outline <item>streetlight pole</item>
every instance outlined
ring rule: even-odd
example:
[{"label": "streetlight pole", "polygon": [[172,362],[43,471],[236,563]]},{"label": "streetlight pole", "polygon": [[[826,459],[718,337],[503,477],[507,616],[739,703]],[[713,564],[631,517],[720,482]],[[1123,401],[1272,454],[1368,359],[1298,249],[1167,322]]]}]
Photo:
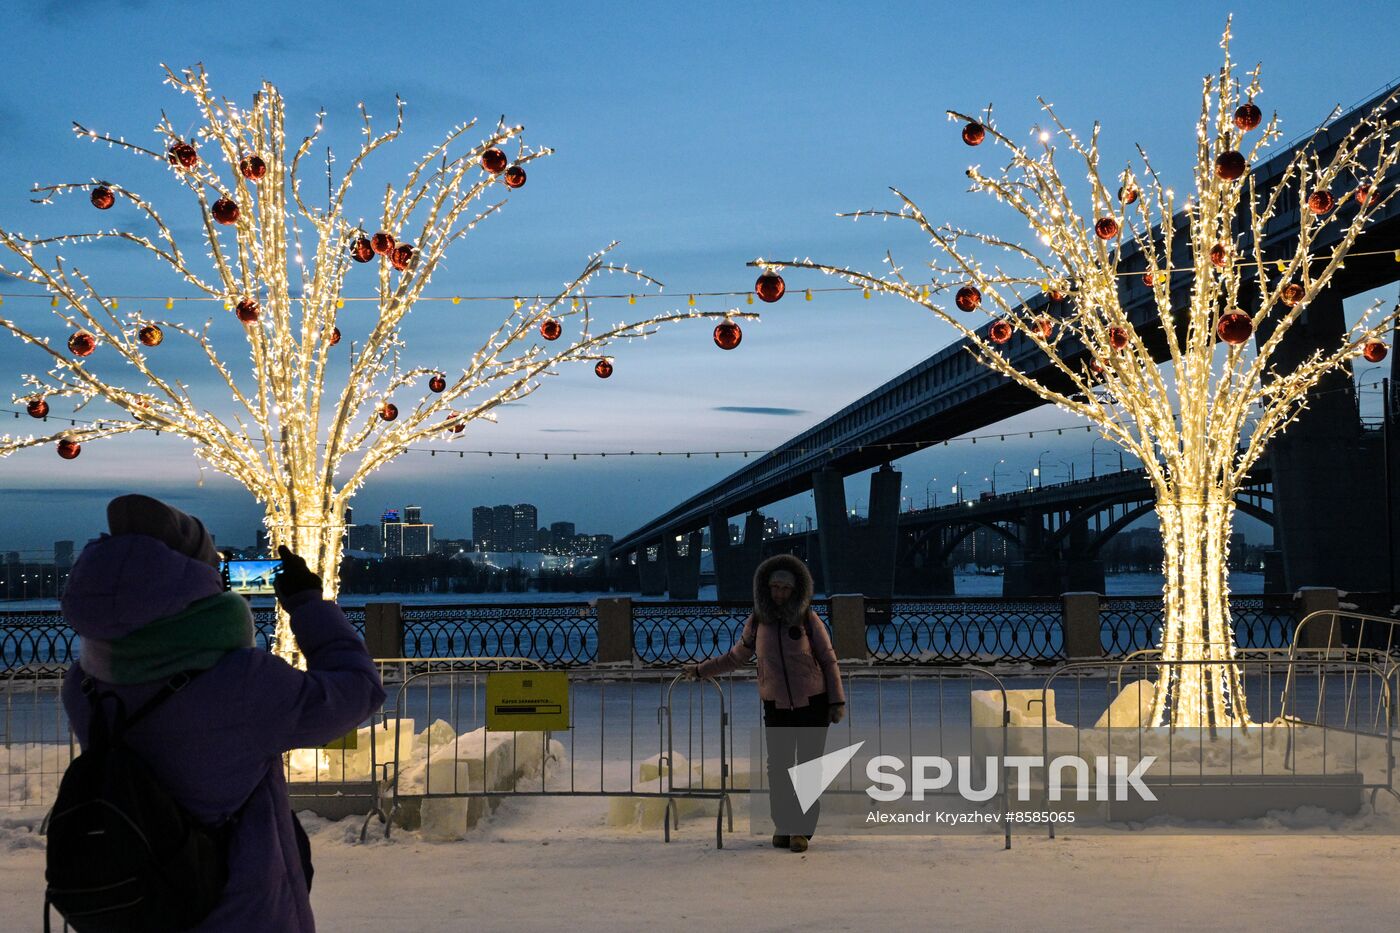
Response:
[{"label": "streetlight pole", "polygon": [[1037,466],[1035,472],[1038,487],[1043,487],[1043,457],[1047,454],[1053,453],[1048,449],[1041,452],[1037,458]]},{"label": "streetlight pole", "polygon": [[926,509],[931,507],[930,503],[936,503],[936,492],[931,494],[931,487],[938,482],[938,477],[933,477],[930,481],[926,483]]},{"label": "streetlight pole", "polygon": [[1057,462],[1062,466],[1066,468],[1069,482],[1073,482],[1075,478],[1074,473],[1074,465],[1073,461],[1061,460]]},{"label": "streetlight pole", "polygon": [[[1033,484],[1032,480],[1033,474],[1032,471],[1027,471],[1021,470],[1025,478],[1025,489],[1028,491],[1033,488]],[[1034,475],[1038,475],[1038,471],[1034,474]]]},{"label": "streetlight pole", "polygon": [[952,487],[952,491],[957,498],[957,501],[962,501],[963,497],[963,484],[962,480],[966,473],[966,470],[959,472],[957,483]]},{"label": "streetlight pole", "polygon": [[991,490],[994,497],[997,493],[997,488],[996,483],[998,471],[998,467],[1006,462],[1005,459],[1000,459],[993,465],[991,473]]}]

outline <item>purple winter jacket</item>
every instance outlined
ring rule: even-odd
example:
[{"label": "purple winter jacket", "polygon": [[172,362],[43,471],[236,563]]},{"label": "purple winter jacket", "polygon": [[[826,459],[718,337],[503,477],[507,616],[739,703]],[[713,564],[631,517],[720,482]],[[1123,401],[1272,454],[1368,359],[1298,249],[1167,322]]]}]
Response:
[{"label": "purple winter jacket", "polygon": [[[201,931],[313,931],[315,926],[296,841],[281,756],[288,749],[324,745],[362,723],[386,698],[380,680],[363,642],[335,604],[314,598],[292,609],[291,625],[309,670],[300,671],[260,648],[233,650],[133,727],[128,739],[172,794],[198,819],[214,825],[243,808],[229,842],[229,876],[222,900],[197,929]],[[143,535],[121,535],[93,540],[75,563],[63,600],[65,620],[79,636],[111,641],[222,589],[218,572]],[[88,745],[90,705],[82,690],[81,650],[63,685],[63,701],[79,743]],[[99,686],[120,696],[129,712],[144,703],[162,683]]]},{"label": "purple winter jacket", "polygon": [[[696,667],[701,678],[727,674],[757,655],[759,697],[784,710],[809,706],[811,697],[825,692],[831,705],[845,704],[845,696],[836,654],[825,625],[810,607],[813,585],[810,572],[800,559],[790,554],[779,554],[765,560],[757,569],[754,579],[755,610],[747,619],[739,639],[726,654],[706,660]],[[787,604],[779,606],[772,601],[768,587],[768,577],[777,569],[793,573],[796,583]]]}]

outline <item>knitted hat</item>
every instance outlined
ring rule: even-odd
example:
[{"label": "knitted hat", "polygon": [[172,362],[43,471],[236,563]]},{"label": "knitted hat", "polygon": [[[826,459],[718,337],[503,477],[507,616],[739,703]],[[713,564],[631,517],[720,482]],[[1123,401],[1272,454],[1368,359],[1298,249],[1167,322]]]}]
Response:
[{"label": "knitted hat", "polygon": [[795,587],[796,581],[794,574],[786,570],[779,569],[775,571],[769,576],[768,581],[769,585],[776,584],[784,584],[790,587]]},{"label": "knitted hat", "polygon": [[209,534],[199,519],[151,497],[138,494],[127,494],[114,499],[106,506],[109,527],[111,535],[138,534],[156,538],[173,550],[217,568],[220,563],[220,557]]}]

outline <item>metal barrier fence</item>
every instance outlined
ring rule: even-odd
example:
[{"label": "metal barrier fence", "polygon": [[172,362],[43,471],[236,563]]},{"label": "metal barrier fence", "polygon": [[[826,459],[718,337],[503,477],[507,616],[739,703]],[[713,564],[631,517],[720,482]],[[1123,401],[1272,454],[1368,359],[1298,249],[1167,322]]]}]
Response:
[{"label": "metal barrier fence", "polygon": [[906,663],[1049,662],[1063,656],[1062,608],[1060,599],[1010,601],[992,598],[933,602],[895,602],[891,607],[889,624],[867,627],[867,641],[873,660],[888,663]]}]

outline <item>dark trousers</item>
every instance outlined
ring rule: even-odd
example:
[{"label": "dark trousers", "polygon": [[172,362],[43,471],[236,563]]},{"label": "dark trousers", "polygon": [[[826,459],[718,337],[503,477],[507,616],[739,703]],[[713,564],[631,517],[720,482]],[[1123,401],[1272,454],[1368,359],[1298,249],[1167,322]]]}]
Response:
[{"label": "dark trousers", "polygon": [[764,701],[765,741],[767,748],[767,768],[771,813],[778,834],[813,836],[821,807],[818,801],[804,814],[792,785],[788,769],[797,764],[813,760],[824,753],[829,717],[828,695],[822,693],[810,698],[809,706],[792,709],[780,709],[770,701]]}]

